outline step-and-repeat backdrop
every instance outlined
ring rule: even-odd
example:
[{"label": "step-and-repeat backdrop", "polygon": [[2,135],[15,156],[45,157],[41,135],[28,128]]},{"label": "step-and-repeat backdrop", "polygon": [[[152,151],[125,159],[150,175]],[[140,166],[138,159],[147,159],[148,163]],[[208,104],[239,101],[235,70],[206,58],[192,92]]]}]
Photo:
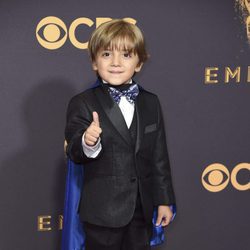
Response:
[{"label": "step-and-repeat backdrop", "polygon": [[90,33],[102,23],[113,18],[125,18],[139,26],[145,34],[150,59],[145,65],[142,72],[136,76],[136,80],[147,89],[158,94],[163,108],[174,186],[177,199],[178,213],[176,219],[166,230],[167,239],[163,246],[154,249],[191,250],[248,250],[250,246],[250,201],[249,197],[250,145],[250,119],[249,115],[250,101],[250,0],[199,0],[177,0],[143,1],[137,0],[105,1],[91,0],[87,1],[73,0],[64,1],[54,0],[32,1],[0,0],[0,102],[1,116],[0,129],[1,133],[0,150],[0,250],[43,250],[60,249],[66,166],[63,150],[66,105],[72,96],[91,86],[95,79],[86,49]]}]

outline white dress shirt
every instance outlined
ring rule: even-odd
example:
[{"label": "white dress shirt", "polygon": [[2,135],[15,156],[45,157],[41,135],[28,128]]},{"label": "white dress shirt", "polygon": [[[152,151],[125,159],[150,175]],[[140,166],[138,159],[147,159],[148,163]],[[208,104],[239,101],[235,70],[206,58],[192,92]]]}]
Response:
[{"label": "white dress shirt", "polygon": [[[130,103],[126,98],[125,96],[121,96],[120,102],[119,103],[119,107],[122,113],[126,123],[127,127],[129,128],[132,122],[135,108],[134,105],[134,103]],[[82,137],[82,145],[84,153],[88,158],[93,158],[97,157],[100,152],[102,148],[100,137],[99,137],[97,142],[94,146],[90,146],[85,143],[84,139],[85,133],[84,133]],[[130,84],[132,83],[132,79],[127,83]],[[104,81],[103,79],[103,83],[108,83]]]}]

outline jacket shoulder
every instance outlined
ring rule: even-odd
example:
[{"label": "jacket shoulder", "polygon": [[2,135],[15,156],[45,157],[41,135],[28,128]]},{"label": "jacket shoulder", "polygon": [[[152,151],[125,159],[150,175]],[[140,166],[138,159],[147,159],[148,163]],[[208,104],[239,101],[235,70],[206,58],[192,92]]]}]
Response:
[{"label": "jacket shoulder", "polygon": [[146,98],[153,101],[158,102],[159,100],[158,96],[154,93],[145,89],[139,85],[139,88],[141,92],[145,97]]},{"label": "jacket shoulder", "polygon": [[77,94],[72,97],[69,102],[71,103],[72,102],[83,102],[88,101],[91,97],[91,99],[93,98],[94,90],[97,88],[99,88],[99,86],[96,86],[89,88],[85,90],[84,91]]}]

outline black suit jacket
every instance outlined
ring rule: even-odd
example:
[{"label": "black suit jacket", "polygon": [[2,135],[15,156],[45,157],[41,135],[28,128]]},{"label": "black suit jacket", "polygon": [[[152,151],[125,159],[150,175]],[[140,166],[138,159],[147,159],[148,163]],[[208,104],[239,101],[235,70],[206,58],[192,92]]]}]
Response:
[{"label": "black suit jacket", "polygon": [[[79,210],[81,219],[90,223],[103,226],[114,227],[118,227],[126,225],[132,218],[135,208],[138,185],[144,214],[147,222],[151,223],[153,210],[154,206],[175,204],[175,200],[172,185],[170,168],[165,135],[163,118],[159,101],[156,95],[145,90],[139,86],[140,92],[136,99],[135,106],[136,104],[137,132],[136,145],[134,146],[123,116],[118,105],[109,94],[106,87],[100,81],[98,86],[87,90],[73,97],[69,103],[67,113],[67,119],[65,131],[65,137],[68,144],[67,149],[67,153],[71,160],[77,163],[83,163],[84,167],[84,185]],[[100,126],[102,129],[101,139],[102,149],[96,159],[89,158],[83,153],[82,146],[82,135],[92,121],[92,112],[95,111],[99,114]]]}]

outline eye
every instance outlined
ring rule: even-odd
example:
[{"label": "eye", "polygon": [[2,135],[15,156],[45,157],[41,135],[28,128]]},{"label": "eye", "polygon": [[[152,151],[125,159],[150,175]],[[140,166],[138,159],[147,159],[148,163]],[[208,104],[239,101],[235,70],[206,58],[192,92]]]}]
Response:
[{"label": "eye", "polygon": [[127,52],[124,52],[123,55],[125,58],[129,58],[132,57],[131,53]]},{"label": "eye", "polygon": [[227,168],[224,165],[217,163],[210,165],[203,171],[202,178],[202,183],[203,185],[208,191],[213,192],[218,192],[224,189],[227,185],[229,181],[229,172]]},{"label": "eye", "polygon": [[109,57],[111,53],[106,51],[107,52],[103,52],[102,54],[102,57]]}]

